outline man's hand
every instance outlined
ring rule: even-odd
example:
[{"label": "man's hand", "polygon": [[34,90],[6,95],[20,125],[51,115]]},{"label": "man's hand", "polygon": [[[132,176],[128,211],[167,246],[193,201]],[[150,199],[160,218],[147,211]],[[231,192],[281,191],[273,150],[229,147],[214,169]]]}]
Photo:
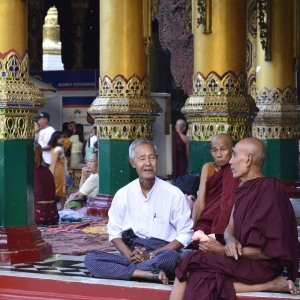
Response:
[{"label": "man's hand", "polygon": [[235,237],[231,236],[227,241],[225,246],[224,249],[228,257],[234,257],[237,261],[238,257],[238,256],[242,256],[242,246],[239,242]]},{"label": "man's hand", "polygon": [[150,259],[150,257],[149,253],[147,253],[145,248],[143,248],[135,247],[135,250],[133,251],[132,252],[129,258],[128,258],[131,262],[135,263],[139,263],[144,261]]},{"label": "man's hand", "polygon": [[219,242],[215,239],[210,237],[208,241],[199,242],[199,250],[203,251],[203,252],[211,254],[215,254],[226,255],[224,248],[224,246]]}]

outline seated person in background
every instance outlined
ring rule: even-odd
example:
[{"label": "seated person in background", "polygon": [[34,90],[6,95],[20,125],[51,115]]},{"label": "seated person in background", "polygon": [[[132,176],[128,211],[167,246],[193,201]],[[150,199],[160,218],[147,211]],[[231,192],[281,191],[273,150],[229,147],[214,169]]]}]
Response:
[{"label": "seated person in background", "polygon": [[56,191],[54,178],[50,170],[42,165],[43,160],[42,155],[42,147],[38,144],[34,146],[34,220],[37,225],[48,225],[57,224],[59,219],[57,207],[55,200],[55,191]]},{"label": "seated person in background", "polygon": [[[224,234],[226,246],[222,245],[213,238],[199,243],[199,250],[188,253],[178,262],[175,270],[176,278],[170,300],[189,299],[222,299],[235,300],[237,292],[258,292],[262,291],[279,292],[286,292],[294,295],[299,294],[299,290],[294,286],[293,282],[297,278],[299,265],[299,257],[298,253],[299,245],[295,215],[288,195],[280,181],[274,178],[264,177],[261,169],[265,159],[266,153],[264,144],[256,138],[247,138],[242,140],[233,148],[230,162],[233,177],[241,179],[242,185],[235,190],[235,202],[229,222]],[[288,280],[281,276],[283,269],[287,268]]]},{"label": "seated person in background", "polygon": [[129,146],[129,159],[132,166],[137,171],[139,178],[122,188],[116,193],[109,211],[108,233],[110,240],[121,254],[114,254],[102,252],[95,250],[88,252],[85,259],[85,265],[92,275],[99,278],[128,280],[132,278],[140,278],[151,280],[162,281],[164,285],[168,283],[168,275],[173,274],[175,263],[180,257],[178,251],[189,244],[193,233],[189,207],[183,193],[176,187],[156,177],[157,165],[157,149],[151,140],[138,139]]},{"label": "seated person in background", "polygon": [[[98,160],[97,153],[92,153],[89,158],[87,162],[87,167],[82,168],[82,173],[79,187],[79,191],[70,195],[69,199],[66,201],[65,208],[80,208],[87,198],[95,197],[98,193],[99,186],[98,165]],[[82,201],[73,201],[77,199],[82,199]]]},{"label": "seated person in background", "polygon": [[[201,177],[198,196],[192,211],[192,217],[194,224],[194,231],[201,230],[206,234],[214,233],[219,241],[224,243],[223,236],[226,227],[227,227],[234,201],[234,192],[240,183],[240,179],[236,178],[233,178],[229,163],[231,156],[232,147],[233,147],[231,136],[222,133],[214,136],[211,142],[211,150],[210,150],[215,162],[210,162],[205,164],[202,169]],[[194,249],[198,250],[199,244],[197,241],[193,241],[192,245]]]}]

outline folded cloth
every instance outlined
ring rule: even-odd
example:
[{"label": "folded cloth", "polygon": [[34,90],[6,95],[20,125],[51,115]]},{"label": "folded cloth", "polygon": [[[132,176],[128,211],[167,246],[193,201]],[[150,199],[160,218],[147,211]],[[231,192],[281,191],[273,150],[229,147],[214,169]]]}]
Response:
[{"label": "folded cloth", "polygon": [[201,230],[197,230],[199,231],[196,231],[192,237],[192,238],[194,241],[199,240],[201,242],[207,241],[211,238],[216,239],[215,234],[211,234],[207,235]]}]

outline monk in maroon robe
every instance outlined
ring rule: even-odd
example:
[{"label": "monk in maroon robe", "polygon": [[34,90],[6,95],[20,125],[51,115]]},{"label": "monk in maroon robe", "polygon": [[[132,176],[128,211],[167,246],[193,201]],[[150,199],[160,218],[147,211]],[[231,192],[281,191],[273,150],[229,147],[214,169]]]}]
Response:
[{"label": "monk in maroon robe", "polygon": [[[294,295],[299,294],[293,283],[297,277],[299,264],[298,250],[299,246],[295,215],[287,193],[280,182],[274,178],[264,178],[261,169],[265,156],[265,146],[260,140],[253,138],[248,138],[239,142],[232,150],[233,155],[230,161],[233,176],[242,180],[242,185],[236,189],[234,208],[224,235],[226,243],[225,247],[215,240],[211,238],[207,241],[199,243],[201,250],[190,253],[183,257],[177,264],[175,272],[176,278],[170,300],[184,299],[188,300],[193,299],[236,299],[236,292],[256,292],[260,291],[289,292]],[[288,273],[288,280],[281,276],[285,267]]]},{"label": "monk in maroon robe", "polygon": [[186,135],[185,136],[186,127],[186,123],[185,121],[180,119],[181,120],[177,120],[176,124],[175,129],[172,134],[172,156],[173,168],[172,179],[174,180],[179,176],[185,175],[187,171],[188,165],[188,139]]},{"label": "monk in maroon robe", "polygon": [[[229,163],[230,158],[233,145],[231,137],[226,134],[218,134],[211,140],[211,153],[215,162],[210,162],[204,165],[202,169],[198,196],[193,208],[192,216],[194,223],[194,230],[201,230],[206,234],[215,233],[220,242],[224,243],[223,236],[226,227],[227,227],[234,202],[234,192],[240,183],[240,179],[236,178],[233,178]],[[199,250],[199,242],[195,240],[192,244],[194,250]]]}]

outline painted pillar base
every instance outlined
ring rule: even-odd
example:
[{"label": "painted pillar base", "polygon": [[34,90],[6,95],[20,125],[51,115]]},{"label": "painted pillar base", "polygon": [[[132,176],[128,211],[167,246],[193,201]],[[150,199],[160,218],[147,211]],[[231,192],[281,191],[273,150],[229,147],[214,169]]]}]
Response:
[{"label": "painted pillar base", "polygon": [[97,194],[95,198],[89,200],[88,206],[87,209],[87,215],[89,216],[105,218],[108,218],[108,211],[111,206],[112,200],[113,200],[113,196],[111,195]]},{"label": "painted pillar base", "polygon": [[34,223],[33,225],[21,227],[4,227],[0,228],[1,241],[0,248],[0,265],[6,265],[31,262],[36,262],[52,257],[52,246],[46,242],[42,239],[40,229],[39,231]]},{"label": "painted pillar base", "polygon": [[129,147],[132,142],[131,140],[98,140],[98,146],[99,176],[99,194],[104,195],[114,195],[118,190],[126,185],[138,177],[136,170],[132,167],[128,160],[129,155],[128,151]]},{"label": "painted pillar base", "polygon": [[191,172],[196,173],[201,172],[202,168],[202,167],[205,163],[213,161],[213,159],[210,153],[211,146],[211,142],[209,141],[189,141],[189,166],[188,170],[189,174]]}]

